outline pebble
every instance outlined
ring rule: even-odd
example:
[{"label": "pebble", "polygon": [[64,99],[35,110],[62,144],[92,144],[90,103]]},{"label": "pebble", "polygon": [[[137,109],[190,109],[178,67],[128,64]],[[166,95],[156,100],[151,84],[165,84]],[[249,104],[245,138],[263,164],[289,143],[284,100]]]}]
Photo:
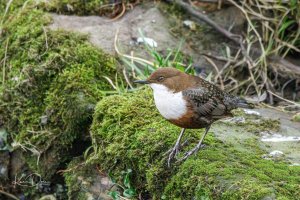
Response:
[{"label": "pebble", "polygon": [[266,142],[289,142],[300,141],[300,137],[296,136],[284,136],[280,134],[267,135],[263,132],[260,134],[263,135],[261,139],[261,141]]},{"label": "pebble", "polygon": [[269,155],[273,157],[280,157],[285,154],[283,152],[278,150],[275,150],[271,152],[270,153]]},{"label": "pebble", "polygon": [[260,116],[262,115],[258,112],[254,110],[252,110],[244,109],[245,114],[249,115],[253,115]]},{"label": "pebble", "polygon": [[196,30],[196,25],[194,21],[188,20],[184,20],[186,21],[183,21],[184,26],[188,27],[190,30]]},{"label": "pebble", "polygon": [[154,39],[146,37],[139,37],[137,38],[137,42],[138,44],[142,44],[144,43],[153,48],[156,48],[158,45],[156,41]]}]

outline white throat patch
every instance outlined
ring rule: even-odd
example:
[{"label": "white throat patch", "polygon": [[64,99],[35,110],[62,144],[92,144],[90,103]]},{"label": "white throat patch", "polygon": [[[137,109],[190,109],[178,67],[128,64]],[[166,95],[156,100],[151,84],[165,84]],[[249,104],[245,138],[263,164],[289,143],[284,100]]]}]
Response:
[{"label": "white throat patch", "polygon": [[175,119],[177,119],[181,117],[185,114],[187,110],[186,106],[186,102],[183,98],[182,92],[173,93],[173,92],[169,90],[165,85],[152,83],[150,85],[153,90],[154,94],[154,98],[156,106],[163,117],[170,120]]}]

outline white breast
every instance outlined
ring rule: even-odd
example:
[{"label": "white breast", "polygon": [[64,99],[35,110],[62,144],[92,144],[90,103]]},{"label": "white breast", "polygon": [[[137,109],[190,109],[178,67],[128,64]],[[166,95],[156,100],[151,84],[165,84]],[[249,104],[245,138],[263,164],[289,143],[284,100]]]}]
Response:
[{"label": "white breast", "polygon": [[161,115],[167,119],[171,120],[172,119],[177,119],[181,117],[185,114],[187,110],[186,106],[186,102],[183,98],[182,92],[173,93],[172,91],[171,91],[165,86],[161,84],[156,84],[152,83],[150,85],[153,90],[154,94],[154,98],[156,106],[158,109]]}]

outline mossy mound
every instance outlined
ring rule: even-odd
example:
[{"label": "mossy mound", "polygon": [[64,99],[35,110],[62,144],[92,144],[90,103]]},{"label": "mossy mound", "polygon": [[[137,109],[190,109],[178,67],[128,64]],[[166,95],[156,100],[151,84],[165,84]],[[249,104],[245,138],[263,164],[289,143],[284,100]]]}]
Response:
[{"label": "mossy mound", "polygon": [[[241,144],[252,151],[245,151],[232,145],[218,140],[210,132],[204,143],[208,145],[197,154],[181,164],[176,164],[168,169],[166,162],[168,154],[164,155],[174,144],[179,133],[180,129],[165,121],[157,112],[152,99],[152,95],[150,89],[144,89],[129,94],[106,97],[97,104],[91,129],[94,149],[96,151],[89,156],[89,162],[99,165],[101,169],[108,171],[117,178],[122,170],[132,169],[134,173],[132,183],[141,194],[148,195],[155,199],[262,199],[267,197],[281,199],[294,199],[300,195],[299,189],[300,179],[300,167],[290,166],[286,163],[262,159],[262,155],[266,153],[258,147],[257,141],[246,141]],[[189,137],[189,145],[180,151],[185,152],[196,144],[201,135],[201,130],[188,130],[183,141]]]},{"label": "mossy mound", "polygon": [[[41,175],[43,179],[49,179],[55,172],[60,164],[69,159],[70,152],[75,140],[87,135],[93,111],[95,105],[103,96],[103,90],[110,90],[110,85],[102,76],[114,77],[116,72],[115,67],[115,59],[88,43],[87,37],[73,33],[61,31],[52,31],[47,29],[47,25],[51,22],[51,17],[38,9],[32,1],[28,1],[22,8],[10,10],[9,17],[4,20],[0,37],[0,58],[3,62],[3,69],[0,73],[1,78],[0,105],[0,115],[6,129],[12,134],[15,141],[15,145],[27,150],[27,162],[33,170]],[[18,6],[11,4],[12,8]],[[75,145],[75,149],[80,148]]]}]

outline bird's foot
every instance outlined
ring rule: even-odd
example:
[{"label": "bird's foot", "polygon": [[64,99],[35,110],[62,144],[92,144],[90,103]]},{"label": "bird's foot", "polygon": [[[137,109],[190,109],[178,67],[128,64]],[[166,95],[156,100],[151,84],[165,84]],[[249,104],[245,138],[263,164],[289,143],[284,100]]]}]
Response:
[{"label": "bird's foot", "polygon": [[177,161],[176,162],[176,163],[184,161],[190,156],[193,154],[196,154],[200,149],[205,147],[207,145],[202,144],[200,145],[195,146],[193,149],[192,149],[184,154],[184,156]]},{"label": "bird's foot", "polygon": [[167,151],[168,154],[169,152],[168,161],[167,163],[168,165],[169,168],[171,166],[171,162],[177,155],[180,151],[181,148],[187,145],[188,142],[186,141],[188,140],[184,141],[181,145],[180,143],[176,143],[174,147]]}]

